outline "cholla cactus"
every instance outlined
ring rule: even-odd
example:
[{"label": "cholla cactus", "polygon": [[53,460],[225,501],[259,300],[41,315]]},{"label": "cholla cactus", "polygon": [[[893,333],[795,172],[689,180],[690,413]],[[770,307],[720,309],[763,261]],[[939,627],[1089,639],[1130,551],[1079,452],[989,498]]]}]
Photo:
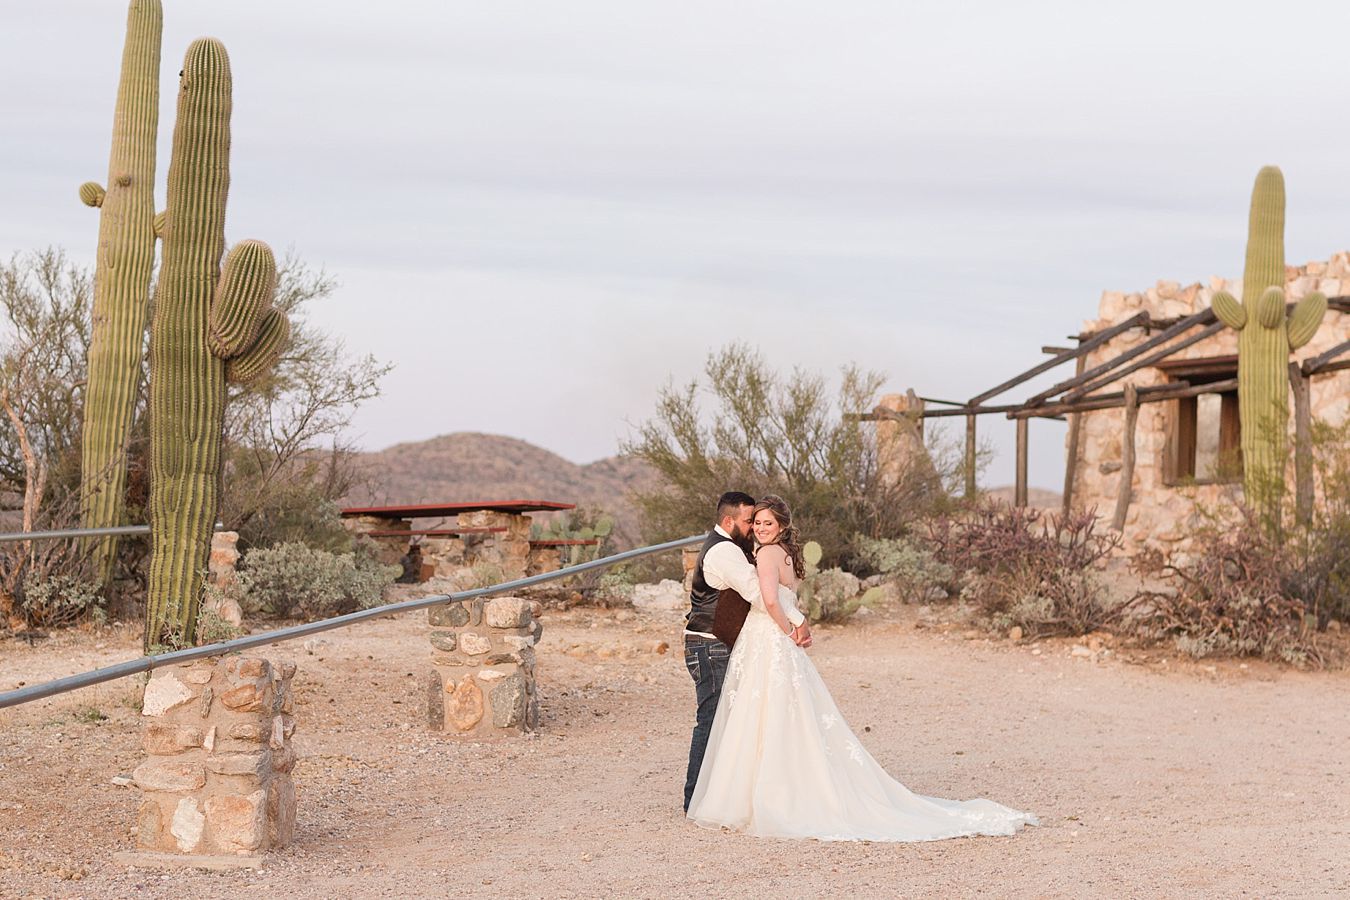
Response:
[{"label": "cholla cactus", "polygon": [[148,589],[145,646],[192,644],[218,500],[227,380],[249,381],[272,366],[287,341],[289,327],[284,316],[271,306],[276,280],[276,260],[266,244],[246,240],[233,247],[221,268],[229,174],[231,77],[226,49],[215,39],[199,39],[189,47],[182,70],[170,168],[168,207],[163,233],[164,255],[152,325],[150,381],[152,559]]},{"label": "cholla cactus", "polygon": [[1227,292],[1216,293],[1211,307],[1222,322],[1239,332],[1239,408],[1246,500],[1261,510],[1272,527],[1278,523],[1279,500],[1283,492],[1288,411],[1288,360],[1290,351],[1306,344],[1317,331],[1328,305],[1322,293],[1308,293],[1286,317],[1284,246],[1285,194],[1283,176],[1278,167],[1266,166],[1258,174],[1252,194],[1241,303]]},{"label": "cholla cactus", "polygon": [[[155,249],[155,216],[153,192],[156,160],[162,18],[161,0],[132,0],[129,7],[121,73],[117,95],[107,188],[88,181],[78,191],[84,204],[101,209],[94,284],[94,295],[82,438],[81,519],[85,528],[121,525],[127,464],[126,453],[142,371],[142,354]],[[116,551],[116,537],[99,540],[95,554],[100,581],[110,580]]]}]

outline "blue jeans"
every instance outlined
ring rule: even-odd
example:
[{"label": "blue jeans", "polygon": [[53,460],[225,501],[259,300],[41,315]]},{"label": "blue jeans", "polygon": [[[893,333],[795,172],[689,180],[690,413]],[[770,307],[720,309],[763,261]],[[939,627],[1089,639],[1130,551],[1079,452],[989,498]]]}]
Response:
[{"label": "blue jeans", "polygon": [[695,683],[697,703],[696,722],[692,735],[684,794],[684,808],[687,812],[698,778],[704,757],[728,664],[730,649],[720,641],[690,636],[685,636],[685,664]]}]

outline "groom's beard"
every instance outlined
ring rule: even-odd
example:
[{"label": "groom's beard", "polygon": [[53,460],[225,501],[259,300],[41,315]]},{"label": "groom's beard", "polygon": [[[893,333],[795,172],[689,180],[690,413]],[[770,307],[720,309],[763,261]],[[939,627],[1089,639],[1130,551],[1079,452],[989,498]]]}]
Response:
[{"label": "groom's beard", "polygon": [[732,540],[749,558],[753,558],[754,550],[754,539],[751,534],[738,533],[732,535]]}]

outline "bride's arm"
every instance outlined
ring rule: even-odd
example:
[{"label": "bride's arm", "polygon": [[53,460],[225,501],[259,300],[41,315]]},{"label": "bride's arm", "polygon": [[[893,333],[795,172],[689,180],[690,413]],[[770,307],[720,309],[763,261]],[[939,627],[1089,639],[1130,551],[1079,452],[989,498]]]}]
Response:
[{"label": "bride's arm", "polygon": [[791,634],[793,627],[778,600],[778,588],[780,580],[780,561],[786,556],[781,548],[770,545],[762,548],[756,557],[756,567],[762,601],[766,611],[784,634]]}]

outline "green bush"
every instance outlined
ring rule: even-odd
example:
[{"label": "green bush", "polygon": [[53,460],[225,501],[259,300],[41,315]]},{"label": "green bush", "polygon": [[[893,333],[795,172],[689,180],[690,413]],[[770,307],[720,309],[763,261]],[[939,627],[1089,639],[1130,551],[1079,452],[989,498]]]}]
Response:
[{"label": "green bush", "polygon": [[868,569],[894,585],[896,593],[907,601],[914,599],[925,601],[936,591],[952,594],[956,579],[953,567],[938,560],[932,550],[912,538],[874,539],[860,535],[855,539],[860,563]]},{"label": "green bush", "polygon": [[707,531],[714,520],[716,498],[727,489],[743,490],[757,497],[776,493],[789,503],[798,529],[828,548],[825,565],[856,566],[855,535],[894,537],[911,532],[917,522],[950,506],[946,491],[963,480],[965,460],[946,433],[930,426],[927,436],[928,459],[919,454],[905,466],[887,464],[881,457],[873,423],[856,416],[876,407],[884,377],[852,366],[845,367],[833,392],[824,376],[798,368],[786,373],[774,371],[767,359],[745,344],[731,344],[707,357],[704,380],[662,389],[652,416],[623,447],[624,454],[647,463],[656,476],[632,494],[642,514],[643,537],[655,543]]},{"label": "green bush", "polygon": [[239,573],[241,607],[247,613],[262,613],[308,620],[326,618],[379,604],[384,588],[393,582],[400,572],[399,567],[380,564],[364,552],[335,554],[299,543],[283,543],[270,548],[253,549],[244,556]]},{"label": "green bush", "polygon": [[51,575],[41,580],[30,573],[23,579],[22,612],[30,624],[41,627],[65,627],[87,619],[101,625],[107,619],[100,590],[96,583],[67,575]]}]

